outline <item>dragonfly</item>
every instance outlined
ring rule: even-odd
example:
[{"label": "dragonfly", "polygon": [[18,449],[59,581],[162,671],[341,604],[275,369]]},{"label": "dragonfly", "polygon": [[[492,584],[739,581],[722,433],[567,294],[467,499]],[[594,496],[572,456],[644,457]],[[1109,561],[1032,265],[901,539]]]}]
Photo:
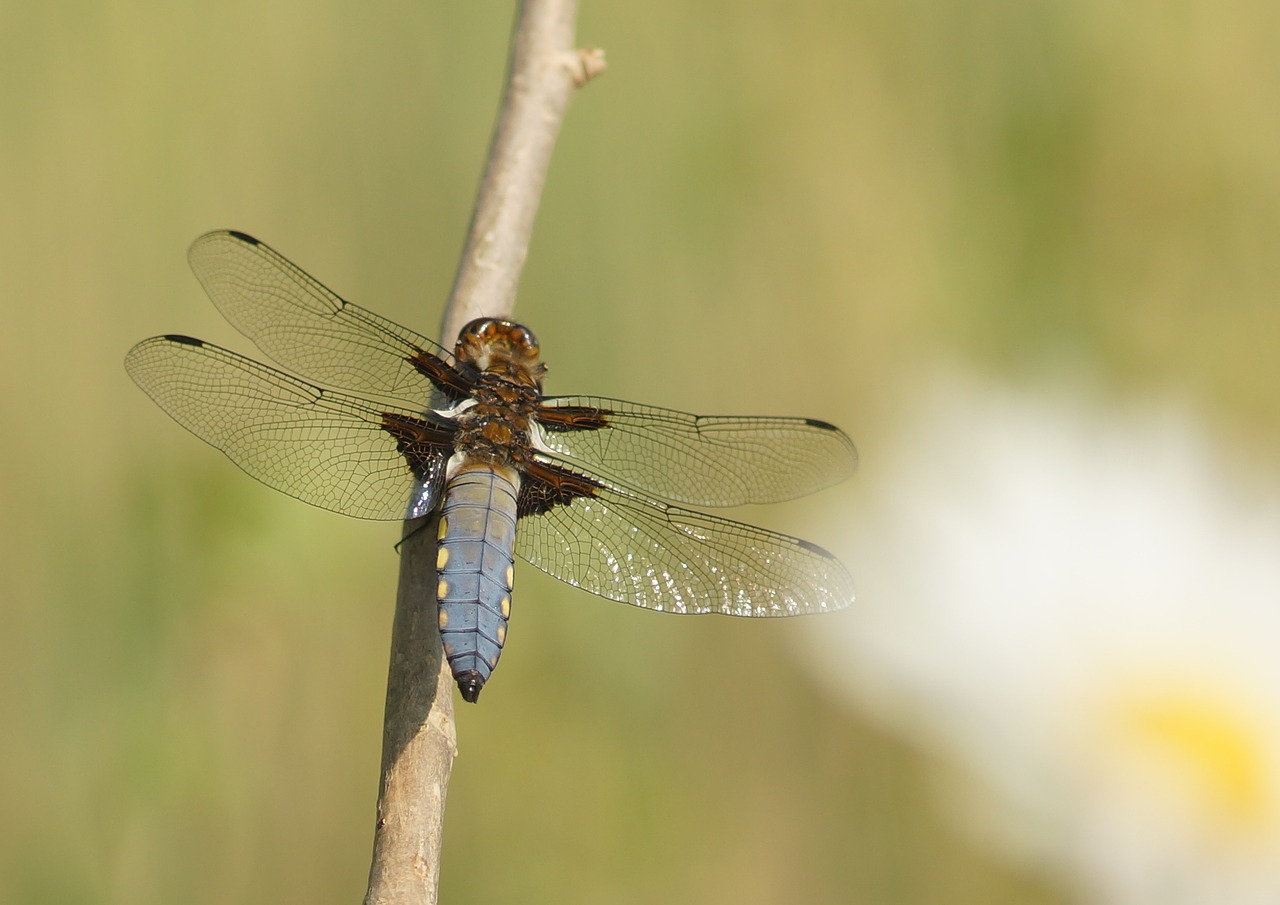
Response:
[{"label": "dragonfly", "polygon": [[408,520],[438,514],[436,612],[444,650],[463,700],[474,703],[496,666],[506,641],[517,557],[563,582],[600,597],[660,612],[765,617],[822,613],[847,607],[854,597],[851,575],[831,553],[810,542],[693,509],[786,501],[834,484],[854,471],[858,455],[849,437],[827,421],[788,417],[701,416],[599,396],[544,396],[539,341],[527,327],[499,318],[480,318],[464,326],[452,350],[338,296],[269,246],[240,231],[215,231],[199,237],[189,249],[189,263],[213,303],[277,368],[187,335],[159,335],[136,344],[125,357],[126,372],[168,415],[262,483],[312,505],[361,519]]}]

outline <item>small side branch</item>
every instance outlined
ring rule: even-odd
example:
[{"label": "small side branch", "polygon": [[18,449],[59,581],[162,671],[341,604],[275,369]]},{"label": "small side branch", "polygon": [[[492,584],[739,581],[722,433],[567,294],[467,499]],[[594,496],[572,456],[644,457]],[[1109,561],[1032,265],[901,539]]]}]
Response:
[{"label": "small side branch", "polygon": [[[437,902],[444,807],[456,744],[451,675],[443,654],[436,620],[435,517],[428,524],[406,523],[394,620],[384,723],[382,766],[373,854],[365,905],[404,905]],[[602,52],[573,48],[577,0],[525,0],[519,7],[503,101],[493,135],[465,247],[443,319],[441,338],[446,345],[470,319],[481,316],[510,317],[555,139],[573,91],[604,69]]]},{"label": "small side branch", "polygon": [[574,48],[574,24],[577,8],[576,0],[528,0],[522,3],[512,43],[512,53],[501,111],[494,131],[466,243],[445,316],[442,336],[453,337],[471,319],[482,316],[509,317],[514,310],[515,297],[556,136],[574,89],[603,69],[603,54],[595,50],[580,51]]}]

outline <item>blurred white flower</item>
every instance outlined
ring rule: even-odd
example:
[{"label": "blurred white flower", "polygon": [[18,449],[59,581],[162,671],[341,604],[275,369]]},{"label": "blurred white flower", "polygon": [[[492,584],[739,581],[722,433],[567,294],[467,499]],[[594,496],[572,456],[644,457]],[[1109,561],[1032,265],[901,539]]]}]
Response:
[{"label": "blurred white flower", "polygon": [[1248,905],[1280,902],[1280,495],[1209,449],[1192,417],[1174,408],[1103,410],[1081,394],[996,388],[952,375],[921,396],[896,437],[872,449],[864,438],[863,480],[872,500],[858,511],[853,561],[860,599],[847,618],[820,621],[805,640],[834,688],[950,765],[950,800],[965,823],[1007,853],[1064,877],[1082,901],[1122,905]]}]

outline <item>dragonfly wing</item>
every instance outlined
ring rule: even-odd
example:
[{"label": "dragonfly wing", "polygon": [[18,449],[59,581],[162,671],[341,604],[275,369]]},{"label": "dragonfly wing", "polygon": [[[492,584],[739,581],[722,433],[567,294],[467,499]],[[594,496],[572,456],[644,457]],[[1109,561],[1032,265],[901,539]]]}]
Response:
[{"label": "dragonfly wing", "polygon": [[267,245],[241,232],[215,231],[197,238],[188,252],[189,263],[206,292],[228,321],[278,364],[326,385],[402,400],[414,405],[440,407],[445,403],[430,397],[441,389],[433,380],[432,368],[443,368],[442,374],[456,370],[454,357],[434,342],[398,324],[341,298]]},{"label": "dragonfly wing", "polygon": [[675,502],[718,507],[789,500],[846,479],[856,467],[857,453],[849,438],[831,424],[810,419],[775,417],[700,416],[613,399],[580,396],[545,398],[538,417],[542,447],[559,457],[573,460],[621,485],[630,486]]},{"label": "dragonfly wing", "polygon": [[124,362],[132,379],[177,422],[221,451],[252,477],[304,502],[348,515],[373,519],[402,519],[412,497],[418,510],[437,501],[454,428],[448,422],[425,419],[410,410],[380,408],[363,399],[320,388],[216,346],[180,335],[148,338],[131,349]]},{"label": "dragonfly wing", "polygon": [[785,616],[824,612],[843,608],[853,601],[852,580],[844,566],[828,552],[806,541],[722,518],[669,505],[548,462],[538,462],[522,476],[521,517],[517,526],[516,551],[522,558],[556,578],[603,597],[649,609],[683,613],[718,613],[742,616]]}]

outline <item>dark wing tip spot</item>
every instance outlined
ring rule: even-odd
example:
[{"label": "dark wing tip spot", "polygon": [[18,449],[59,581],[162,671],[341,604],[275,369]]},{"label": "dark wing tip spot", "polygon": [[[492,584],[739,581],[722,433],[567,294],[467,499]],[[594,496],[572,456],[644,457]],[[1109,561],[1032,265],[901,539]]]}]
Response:
[{"label": "dark wing tip spot", "polygon": [[186,335],[174,334],[166,334],[163,338],[168,341],[185,345],[189,345],[198,347],[202,347],[207,344],[203,341]]},{"label": "dark wing tip spot", "polygon": [[819,429],[828,431],[839,432],[839,428],[832,424],[823,420],[806,418],[805,423],[809,426]]},{"label": "dark wing tip spot", "polygon": [[803,539],[795,538],[795,543],[803,549],[829,560],[836,560],[836,558],[832,553],[818,545]]},{"label": "dark wing tip spot", "polygon": [[243,232],[235,230],[228,230],[227,234],[232,237],[251,245],[257,246],[262,244],[259,240]]}]

